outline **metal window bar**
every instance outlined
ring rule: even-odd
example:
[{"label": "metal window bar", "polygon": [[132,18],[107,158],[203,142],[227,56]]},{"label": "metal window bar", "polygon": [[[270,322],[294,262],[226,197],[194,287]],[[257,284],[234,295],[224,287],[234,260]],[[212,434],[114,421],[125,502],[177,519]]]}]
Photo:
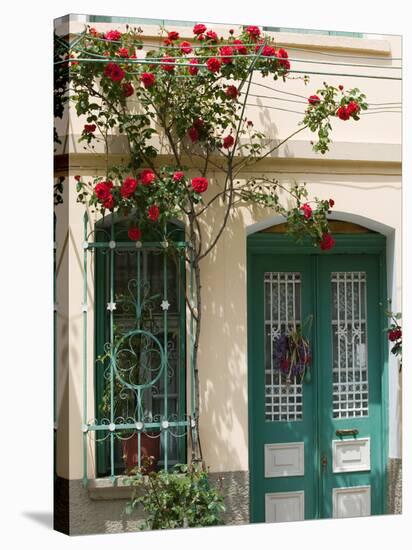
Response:
[{"label": "metal window bar", "polygon": [[[142,434],[152,437],[158,437],[162,443],[160,464],[166,471],[173,462],[170,458],[171,448],[194,427],[191,419],[196,405],[193,384],[193,335],[194,319],[190,319],[191,326],[189,357],[191,388],[191,396],[188,414],[180,410],[177,398],[181,385],[176,383],[173,389],[169,392],[169,361],[170,331],[174,327],[169,323],[168,262],[167,248],[169,244],[165,232],[162,240],[147,242],[136,242],[116,240],[114,214],[110,220],[110,240],[100,241],[94,240],[95,230],[88,234],[89,219],[86,213],[84,217],[83,300],[83,460],[83,483],[87,484],[88,472],[88,444],[90,435],[95,433],[97,442],[109,441],[110,467],[110,476],[113,482],[116,476],[115,461],[115,453],[116,441],[121,441],[137,435],[137,465],[141,467],[142,449]],[[87,267],[88,255],[97,251],[108,256],[109,274],[109,301],[106,306],[109,314],[108,370],[108,380],[110,388],[110,412],[107,419],[100,420],[95,419],[89,420],[87,408],[88,361],[87,342],[87,321],[88,317],[87,294],[88,274]],[[115,314],[116,306],[115,283],[115,254],[136,254],[136,279],[135,328],[126,331],[120,336],[115,334]],[[150,253],[162,254],[161,285],[162,312],[157,315],[164,321],[159,336],[149,331],[142,320],[142,312],[145,306],[145,300],[154,300],[145,295],[147,289],[143,280],[142,259]],[[128,352],[136,358],[135,367],[140,370],[144,361],[144,356],[152,353],[157,357],[158,363],[153,372],[150,368],[150,358],[146,365],[149,372],[148,379],[138,377],[138,383],[125,379],[121,362],[124,351]],[[134,412],[130,410],[128,400],[125,416],[116,415],[116,386],[119,382],[123,391],[130,392],[135,398]],[[159,399],[164,403],[158,414],[147,416],[142,404],[145,392],[150,395],[150,408],[152,413],[154,402],[160,403]],[[146,346],[138,349],[143,351],[137,356],[133,347],[133,338],[139,338],[141,342],[146,342]],[[181,241],[173,241],[173,247],[182,250],[188,248],[188,243]],[[185,333],[182,329],[182,323],[178,321],[175,337],[180,334],[181,339],[185,339]],[[191,269],[190,278],[190,298],[193,305],[193,274]],[[180,370],[183,359],[179,353],[176,367]],[[180,284],[177,280],[176,298],[179,299]],[[171,408],[169,403],[176,400],[176,405]],[[130,348],[123,349],[125,341]],[[125,437],[122,432],[133,433]],[[154,396],[153,391],[158,391],[158,395]]]}]

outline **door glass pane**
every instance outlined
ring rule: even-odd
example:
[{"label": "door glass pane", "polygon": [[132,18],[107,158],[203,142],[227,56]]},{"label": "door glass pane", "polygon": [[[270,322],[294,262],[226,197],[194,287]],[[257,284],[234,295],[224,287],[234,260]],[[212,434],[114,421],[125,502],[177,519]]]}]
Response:
[{"label": "door glass pane", "polygon": [[265,421],[297,421],[303,419],[303,397],[302,384],[297,382],[293,377],[289,384],[279,368],[277,358],[279,339],[301,324],[301,277],[299,272],[266,272],[264,276],[265,298]]},{"label": "door glass pane", "polygon": [[360,417],[368,415],[368,377],[367,354],[366,287],[366,272],[333,272],[331,276],[332,292],[332,342],[333,374],[333,418],[341,418]]}]

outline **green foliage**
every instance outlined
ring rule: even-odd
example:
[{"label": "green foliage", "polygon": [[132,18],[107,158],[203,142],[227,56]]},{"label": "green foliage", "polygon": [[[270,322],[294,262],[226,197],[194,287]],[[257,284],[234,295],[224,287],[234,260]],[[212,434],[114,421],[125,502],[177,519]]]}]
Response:
[{"label": "green foliage", "polygon": [[139,507],[143,507],[146,519],[142,529],[166,529],[184,527],[211,526],[223,524],[222,515],[225,509],[223,496],[209,481],[207,472],[199,465],[176,465],[172,472],[162,471],[145,473],[150,459],[145,458],[143,467],[136,470],[135,474],[124,482],[133,487],[133,492],[130,502],[126,505],[125,513],[130,514]]},{"label": "green foliage", "polygon": [[331,118],[337,117],[338,108],[348,106],[350,102],[356,102],[359,107],[359,111],[351,116],[354,120],[358,121],[360,112],[367,109],[366,96],[357,88],[350,89],[347,93],[324,82],[324,87],[317,90],[318,97],[320,97],[320,101],[313,104],[309,104],[304,119],[299,123],[308,126],[310,130],[318,135],[318,140],[316,143],[312,142],[314,151],[324,154],[329,150],[329,146],[331,141],[330,134],[332,130]]},{"label": "green foliage", "polygon": [[54,184],[54,206],[56,206],[63,203],[63,185],[65,180],[65,176],[60,176]]},{"label": "green foliage", "polygon": [[400,312],[394,313],[389,309],[384,313],[387,317],[389,322],[389,326],[384,330],[387,334],[388,338],[392,345],[391,349],[391,353],[398,357],[399,361],[399,369],[402,370],[402,330],[401,323],[402,315]]},{"label": "green foliage", "polygon": [[[54,94],[53,98],[54,114],[54,119],[63,117],[64,110],[68,97],[68,87],[69,67],[68,63],[61,63],[62,60],[68,58],[68,48],[67,44],[55,35],[54,38],[54,60],[56,63],[54,66]],[[54,129],[54,144],[61,144],[61,141],[55,126]]]},{"label": "green foliage", "polygon": [[[291,190],[268,178],[251,178],[240,185],[235,184],[235,176],[243,167],[255,164],[279,147],[267,140],[264,132],[254,130],[253,122],[244,115],[251,71],[256,71],[264,77],[287,79],[290,66],[285,50],[275,50],[273,39],[267,36],[250,36],[245,28],[239,36],[232,34],[227,38],[211,37],[200,40],[196,35],[188,45],[190,52],[182,49],[180,39],[165,39],[161,45],[145,54],[153,63],[134,63],[143,43],[140,29],[130,28],[113,41],[90,27],[71,54],[91,61],[70,62],[70,81],[77,114],[86,116],[87,125],[80,138],[87,148],[94,149],[96,140],[102,140],[108,152],[110,135],[117,132],[126,137],[129,148],[128,163],[120,167],[108,165],[106,177],[87,182],[79,181],[77,185],[78,200],[101,211],[116,210],[123,216],[134,216],[133,225],[143,230],[155,222],[164,225],[172,218],[188,218],[189,225],[197,225],[197,219],[220,195],[230,208],[241,201],[269,207],[284,216],[293,235],[298,238],[308,236],[317,246],[328,231],[327,214],[331,206],[327,200],[314,199],[311,217],[302,216],[302,200],[308,196],[305,186],[294,185]],[[358,103],[358,111],[350,113],[351,118],[358,120],[360,111],[366,109],[365,96],[356,87],[346,92],[325,84],[317,92],[319,101],[309,103],[302,125],[318,135],[312,149],[324,154],[330,145],[331,119],[352,102]],[[194,190],[187,173],[197,167],[204,178],[211,165],[227,175],[224,191],[216,190],[214,198],[206,204],[202,193]],[[156,175],[151,185],[140,185],[126,198],[120,190],[125,177],[134,177],[138,182],[142,167],[150,167]],[[94,190],[97,183],[108,180],[112,186],[109,201],[97,197]],[[171,153],[173,162],[161,167],[155,162],[162,147]],[[292,202],[287,208],[281,204],[279,193],[281,189],[290,195]],[[229,60],[223,58],[222,44],[232,52]],[[157,207],[159,215],[155,220],[148,211],[153,206]],[[218,63],[218,70],[211,71],[208,64],[212,60]],[[176,171],[184,171],[184,176],[177,181],[173,176]],[[113,77],[109,70],[109,63],[117,69],[118,75]],[[224,138],[233,137],[232,144],[225,148]]]}]

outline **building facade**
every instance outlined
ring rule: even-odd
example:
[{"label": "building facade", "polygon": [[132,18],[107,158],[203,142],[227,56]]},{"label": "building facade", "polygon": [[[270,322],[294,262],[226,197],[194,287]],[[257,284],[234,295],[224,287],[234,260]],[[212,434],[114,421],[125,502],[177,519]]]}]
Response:
[{"label": "building facade", "polygon": [[[212,253],[202,263],[203,316],[199,350],[200,399],[199,429],[204,461],[214,482],[224,490],[226,501],[225,522],[231,524],[401,512],[401,379],[396,358],[390,352],[385,334],[387,299],[393,311],[401,310],[401,119],[397,105],[401,105],[401,38],[397,36],[342,36],[268,29],[288,52],[294,68],[285,84],[254,78],[247,116],[272,139],[281,141],[298,127],[306,100],[324,82],[335,86],[358,87],[366,94],[370,108],[356,125],[334,120],[331,150],[324,156],[312,152],[310,131],[303,131],[264,161],[255,172],[276,178],[283,184],[306,183],[311,197],[333,198],[335,205],[329,219],[337,242],[335,249],[326,255],[290,241],[281,218],[268,208],[240,204],[229,218],[226,231]],[[122,442],[112,448],[95,432],[86,429],[99,416],[98,401],[104,398],[104,373],[99,374],[98,359],[103,354],[108,325],[107,295],[111,236],[98,238],[108,230],[97,214],[88,211],[77,200],[75,175],[89,180],[104,173],[106,158],[98,143],[93,154],[77,142],[85,122],[70,105],[62,119],[56,122],[61,142],[55,152],[55,175],[65,177],[62,205],[56,206],[56,364],[55,427],[56,449],[56,528],[74,534],[136,530],[140,518],[124,516],[123,509],[131,490],[123,484]],[[173,431],[168,440],[170,465],[190,459],[187,412],[192,393],[189,373],[190,319],[184,297],[191,276],[183,264],[167,264],[167,275],[153,250],[143,251],[139,260],[118,254],[114,293],[127,293],[129,274],[139,268],[161,295],[168,288],[168,330],[164,344],[169,350],[167,399]],[[309,383],[287,385],[273,370],[273,347],[283,327],[308,322],[313,354],[313,367]],[[56,34],[74,39],[90,19],[73,16],[56,22]],[[161,424],[165,387],[158,385],[144,405]],[[207,238],[212,241],[224,211],[218,203],[204,221]],[[121,136],[112,135],[109,156],[120,163],[126,154]],[[145,39],[158,43],[158,23],[141,21]],[[97,30],[125,29],[125,22],[90,22]],[[128,327],[127,313],[117,305],[117,313],[112,311],[117,326]],[[192,24],[166,24],[190,40]],[[220,186],[223,175],[211,168],[208,179]],[[176,224],[176,241],[185,242],[185,228]],[[89,253],[87,242],[107,243]],[[215,24],[213,28],[226,36],[230,27]],[[115,230],[122,232],[121,220]]]}]

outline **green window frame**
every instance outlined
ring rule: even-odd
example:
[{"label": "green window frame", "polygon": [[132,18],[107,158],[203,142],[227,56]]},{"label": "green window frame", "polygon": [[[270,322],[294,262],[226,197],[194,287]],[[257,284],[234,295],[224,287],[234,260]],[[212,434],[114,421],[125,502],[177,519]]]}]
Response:
[{"label": "green window frame", "polygon": [[[95,226],[95,243],[108,243],[115,234],[116,249],[113,255],[107,246],[95,249],[95,355],[94,378],[96,424],[105,424],[111,416],[108,409],[110,384],[107,376],[110,360],[107,356],[107,348],[110,336],[110,318],[114,319],[114,331],[119,338],[132,329],[133,305],[127,302],[127,294],[137,292],[135,283],[140,277],[142,293],[148,298],[147,318],[144,314],[141,328],[149,333],[157,327],[156,339],[164,345],[166,335],[168,351],[167,356],[167,383],[161,375],[154,384],[142,391],[144,406],[144,421],[154,426],[149,431],[152,441],[159,440],[160,451],[156,469],[169,468],[178,463],[186,463],[186,313],[185,293],[186,289],[185,254],[173,254],[176,249],[172,243],[184,243],[184,228],[171,224],[166,233],[171,241],[170,247],[165,248],[157,235],[145,233],[146,238],[141,247],[130,248],[131,241],[127,237],[128,220],[115,220],[111,229],[112,218],[108,216]],[[96,477],[126,474],[126,466],[123,460],[124,447],[122,441],[132,437],[137,432],[129,429],[122,432],[116,437],[112,448],[108,431],[102,438],[96,433]],[[115,377],[114,392],[114,411],[115,423],[129,423],[142,420],[132,408],[137,404]],[[110,302],[110,274],[111,256],[113,260],[114,300],[116,307],[111,316],[108,306]],[[167,299],[170,303],[167,312],[167,329],[163,328],[164,311],[161,307],[165,280],[167,280]],[[180,425],[168,428],[167,433],[160,426],[165,419]],[[167,384],[167,406],[163,397],[162,388]],[[122,249],[122,243],[130,246]]]}]

